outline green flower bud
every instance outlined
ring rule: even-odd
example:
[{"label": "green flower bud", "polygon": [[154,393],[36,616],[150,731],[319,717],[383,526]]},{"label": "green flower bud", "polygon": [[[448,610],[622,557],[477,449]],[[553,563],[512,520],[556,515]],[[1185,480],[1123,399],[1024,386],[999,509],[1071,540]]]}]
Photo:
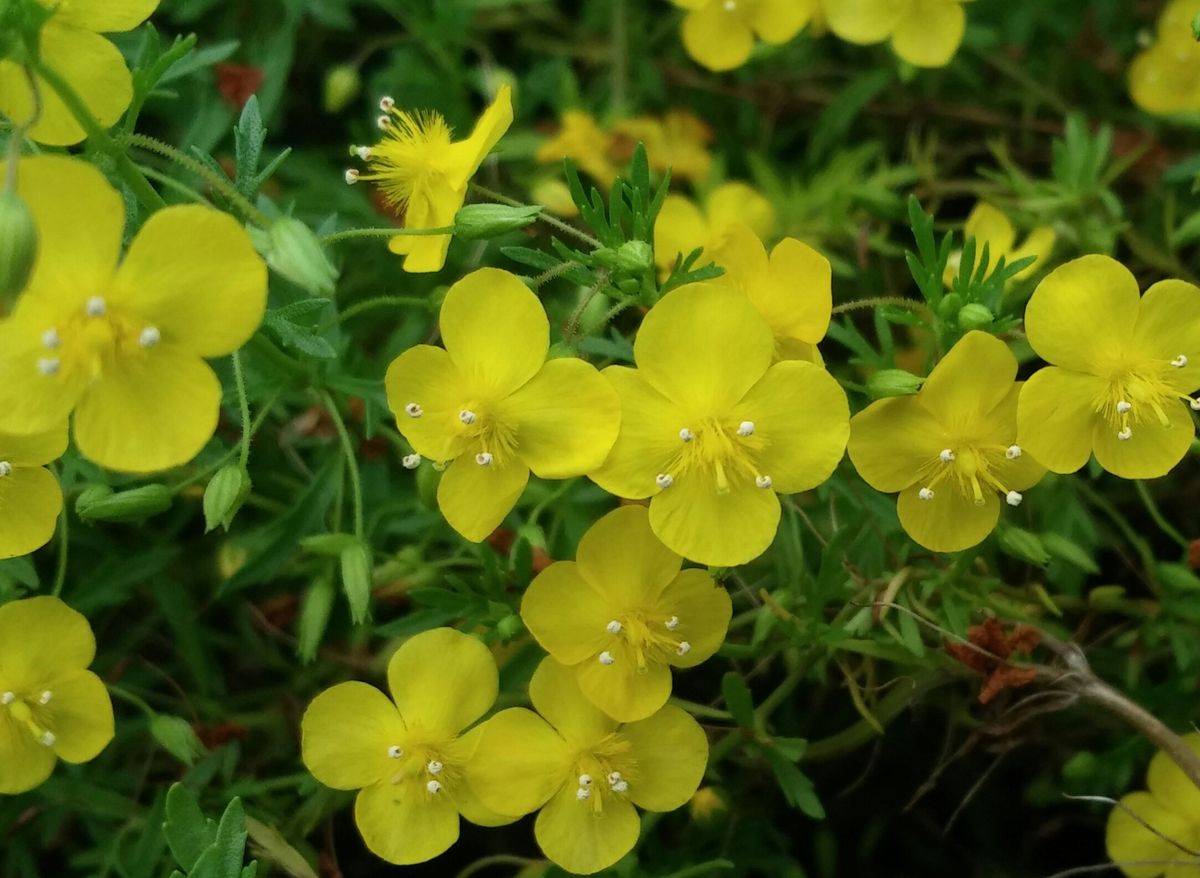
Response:
[{"label": "green flower bud", "polygon": [[1014,526],[1004,526],[998,531],[1000,547],[1006,554],[1036,565],[1043,566],[1049,562],[1050,557],[1038,536],[1031,532]]},{"label": "green flower bud", "polygon": [[328,625],[335,597],[335,590],[331,575],[320,575],[310,586],[303,600],[297,627],[297,652],[302,661],[308,663],[314,659]]},{"label": "green flower bud", "polygon": [[207,533],[221,526],[228,531],[233,519],[249,495],[252,487],[251,480],[246,470],[239,464],[229,464],[216,473],[207,485],[203,499],[203,509]]},{"label": "green flower bud", "polygon": [[438,466],[422,466],[416,470],[416,480],[418,495],[422,503],[430,510],[438,510],[437,493],[442,473]]},{"label": "green flower bud", "polygon": [[76,502],[75,509],[80,518],[89,521],[124,522],[139,521],[158,514],[170,508],[173,496],[164,485],[152,484],[129,490],[114,493],[111,488],[103,485],[90,486],[81,493]]},{"label": "green flower bud", "polygon": [[873,399],[879,399],[916,394],[926,380],[902,369],[884,369],[876,372],[868,378],[867,387],[869,393]]},{"label": "green flower bud", "polygon": [[302,222],[292,217],[282,217],[274,222],[269,230],[250,228],[249,232],[255,248],[266,261],[271,270],[313,295],[330,296],[334,291],[339,274],[327,257],[315,234]]},{"label": "green flower bud", "polygon": [[957,317],[959,325],[964,329],[971,330],[985,329],[991,325],[994,319],[994,315],[986,306],[975,303],[971,303],[962,307],[959,311]]},{"label": "green flower bud", "polygon": [[454,225],[454,236],[465,240],[488,239],[524,228],[536,221],[542,210],[540,206],[527,206],[517,207],[501,204],[473,204],[461,208],[456,215]]},{"label": "green flower bud", "polygon": [[947,320],[953,318],[963,306],[962,297],[956,293],[950,293],[943,298],[938,306],[938,312],[940,317]]},{"label": "green flower bud", "polygon": [[190,724],[181,717],[164,714],[155,714],[150,721],[150,731],[155,740],[168,752],[185,765],[193,765],[197,757],[203,753],[205,748]]},{"label": "green flower bud", "polygon": [[13,190],[0,191],[0,313],[7,311],[7,307],[24,288],[32,271],[38,247],[37,229],[32,214],[23,199]]},{"label": "green flower bud", "polygon": [[1098,608],[1110,608],[1124,601],[1126,597],[1126,589],[1119,585],[1104,585],[1093,588],[1087,595],[1089,605]]},{"label": "green flower bud", "polygon": [[346,547],[340,554],[340,562],[343,587],[350,607],[352,620],[356,624],[361,624],[366,620],[369,609],[372,581],[373,561],[370,548],[365,542],[356,541],[351,545]]},{"label": "green flower bud", "polygon": [[515,614],[510,614],[502,618],[497,624],[495,629],[505,643],[509,642],[521,634],[524,630],[524,625],[520,617]]},{"label": "green flower bud", "polygon": [[1191,26],[1193,38],[1199,42],[1200,42],[1200,13],[1198,13],[1192,20]]},{"label": "green flower bud", "polygon": [[358,544],[357,538],[350,534],[338,533],[327,533],[311,535],[302,539],[300,543],[302,548],[311,554],[329,557],[340,557],[343,551],[350,547]]},{"label": "green flower bud", "polygon": [[361,78],[357,68],[349,65],[340,65],[330,69],[326,75],[323,91],[323,104],[325,112],[332,114],[340,113],[357,97],[361,90]]},{"label": "green flower bud", "polygon": [[631,273],[640,273],[648,271],[653,267],[653,247],[645,241],[635,240],[621,245],[616,254],[616,265],[619,269]]}]

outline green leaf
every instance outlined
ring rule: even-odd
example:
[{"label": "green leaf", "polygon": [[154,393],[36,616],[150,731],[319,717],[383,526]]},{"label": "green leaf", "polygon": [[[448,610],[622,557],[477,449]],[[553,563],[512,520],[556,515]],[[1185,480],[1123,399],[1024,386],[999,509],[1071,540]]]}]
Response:
[{"label": "green leaf", "polygon": [[723,674],[721,686],[726,706],[736,722],[744,728],[753,728],[755,724],[754,706],[751,692],[740,674],[734,671]]},{"label": "green leaf", "polygon": [[226,808],[219,823],[213,849],[217,850],[217,878],[241,878],[245,856],[245,846],[247,837],[245,813],[240,799],[235,797]]},{"label": "green leaf", "polygon": [[189,873],[203,853],[215,840],[217,831],[215,822],[204,817],[194,794],[181,783],[175,783],[168,790],[166,804],[166,819],[163,825],[163,830],[175,861]]},{"label": "green leaf", "polygon": [[243,107],[239,121],[234,129],[236,169],[235,185],[240,193],[250,199],[254,196],[253,182],[256,178],[267,133],[263,123],[257,96],[252,95]]},{"label": "green leaf", "polygon": [[795,764],[788,756],[773,746],[766,746],[764,751],[780,788],[789,804],[813,819],[823,820],[826,815],[812,782]]}]

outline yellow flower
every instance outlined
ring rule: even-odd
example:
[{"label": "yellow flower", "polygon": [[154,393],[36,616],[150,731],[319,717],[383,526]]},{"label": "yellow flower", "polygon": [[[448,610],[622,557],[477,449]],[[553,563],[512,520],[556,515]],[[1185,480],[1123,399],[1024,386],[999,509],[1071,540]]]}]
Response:
[{"label": "yellow flower", "polygon": [[715,72],[736,69],[749,59],[755,44],[755,36],[770,44],[783,44],[792,39],[816,13],[819,0],[671,0],[676,6],[688,10],[682,25],[682,39],[688,54],[700,64]]},{"label": "yellow flower", "polygon": [[802,359],[819,364],[824,363],[815,345],[824,338],[830,322],[832,310],[832,270],[829,261],[813,248],[796,239],[786,238],[777,245],[769,256],[762,242],[748,226],[739,223],[731,226],[722,257],[726,274],[716,282],[725,283],[742,293],[769,322],[775,339],[775,354],[777,359]]},{"label": "yellow flower", "polygon": [[459,836],[459,815],[478,825],[495,826],[512,821],[482,806],[473,794],[467,776],[467,764],[479,740],[480,727],[464,732],[493,706],[498,690],[498,670],[494,659],[483,642],[447,627],[420,633],[404,643],[389,660],[387,675],[391,698],[373,686],[359,682],[341,683],[319,694],[308,707],[302,720],[302,760],[320,783],[338,790],[360,790],[355,802],[355,821],[369,850],[390,863],[404,865],[426,862],[451,847]]},{"label": "yellow flower", "polygon": [[638,117],[617,123],[614,127],[615,132],[626,139],[624,159],[632,157],[634,147],[639,141],[645,145],[650,169],[664,174],[669,169],[673,178],[701,183],[708,178],[712,165],[712,157],[708,148],[713,136],[711,128],[702,120],[693,114],[683,110],[671,110],[661,120],[651,117]]},{"label": "yellow flower", "polygon": [[417,453],[436,462],[450,462],[438,486],[438,505],[452,527],[469,540],[482,541],[500,524],[524,490],[531,469],[539,478],[560,479],[581,476],[602,463],[617,434],[620,406],[613,390],[590,364],[572,357],[547,360],[550,324],[539,300],[516,276],[498,269],[479,269],[451,287],[441,308],[440,327],[445,349],[418,344],[393,361],[386,375],[387,395],[401,432]]},{"label": "yellow flower", "polygon": [[965,31],[966,15],[962,5],[967,0],[824,0],[824,10],[829,28],[838,37],[849,42],[864,45],[879,43],[890,38],[893,50],[903,60],[917,67],[941,67],[947,65],[957,52]]},{"label": "yellow flower", "polygon": [[773,541],[781,511],[777,495],[809,490],[826,480],[841,460],[849,431],[848,403],[840,386],[824,369],[798,359],[772,363],[776,345],[770,326],[745,297],[721,285],[691,284],[671,292],[650,310],[636,336],[634,350],[637,369],[613,366],[604,371],[622,400],[621,432],[606,462],[589,476],[608,492],[630,499],[650,499],[649,520],[655,534],[673,552],[707,565],[738,565],[759,556]]},{"label": "yellow flower", "polygon": [[589,113],[578,110],[567,110],[562,114],[561,127],[557,134],[542,145],[535,156],[539,163],[560,163],[565,158],[570,158],[580,170],[606,186],[610,185],[618,175],[619,171],[609,154],[613,136],[601,128]]},{"label": "yellow flower", "polygon": [[535,183],[531,191],[534,202],[541,205],[554,214],[561,217],[573,217],[579,215],[579,210],[572,197],[569,187],[560,178],[545,178]]},{"label": "yellow flower", "polygon": [[[42,1],[42,5],[54,10],[40,33],[39,59],[70,85],[102,127],[111,127],[127,109],[132,99],[132,79],[120,50],[98,34],[130,31],[148,18],[158,6],[159,0],[73,0],[55,3]],[[38,121],[29,134],[35,141],[62,147],[85,139],[86,133],[49,84],[39,78],[38,85],[43,107]],[[0,59],[0,113],[17,122],[23,122],[33,116],[34,99],[22,67],[14,61]]]},{"label": "yellow flower", "polygon": [[63,501],[61,490],[53,474],[43,467],[62,456],[67,446],[67,431],[64,423],[56,429],[43,433],[28,435],[0,434],[0,559],[26,555],[44,546],[53,536]]},{"label": "yellow flower", "polygon": [[573,874],[592,874],[614,864],[634,848],[641,828],[636,808],[658,812],[672,811],[686,804],[700,784],[708,758],[708,742],[702,729],[690,715],[671,705],[665,706],[646,719],[622,725],[604,714],[583,696],[572,670],[549,657],[540,664],[530,683],[531,702],[541,716],[520,707],[502,711],[482,725],[477,748],[469,766],[469,781],[482,804],[501,813],[524,815],[540,808],[535,824],[535,836],[545,856]]},{"label": "yellow flower", "polygon": [[[385,114],[378,119],[384,138],[374,146],[358,148],[356,152],[367,161],[368,173],[348,172],[347,179],[375,182],[389,205],[404,210],[404,229],[425,229],[450,227],[464,202],[469,181],[513,122],[511,88],[506,85],[500,88],[495,99],[478,120],[471,135],[464,141],[452,142],[452,131],[442,116],[433,112],[411,112],[398,109],[391,98],[384,98],[380,104]],[[389,241],[390,252],[405,256],[403,270],[413,273],[437,272],[443,268],[452,235],[398,235]]]},{"label": "yellow flower", "polygon": [[1134,103],[1148,112],[1160,114],[1200,111],[1200,46],[1193,37],[1191,27],[1194,16],[1200,13],[1200,0],[1175,0],[1166,7],[1158,21],[1156,40],[1150,47],[1135,57],[1129,69],[1130,91]]},{"label": "yellow flower", "polygon": [[732,227],[743,222],[760,238],[767,239],[773,234],[776,221],[775,211],[769,201],[745,183],[731,182],[718,187],[705,198],[703,211],[687,198],[672,194],[665,199],[654,229],[655,261],[665,276],[675,263],[677,256],[685,257],[698,248],[703,248],[705,255],[695,263],[697,267],[715,262],[723,265]]},{"label": "yellow flower", "polygon": [[1071,473],[1083,466],[1093,452],[1102,468],[1122,478],[1141,479],[1163,476],[1185,456],[1196,430],[1191,411],[1200,411],[1200,401],[1188,395],[1200,388],[1200,289],[1177,279],[1153,284],[1140,299],[1137,281],[1125,267],[1109,257],[1096,255],[1081,257],[1054,270],[1039,285],[1026,309],[1025,323],[1028,340],[1037,354],[1053,365],[1035,372],[1023,389],[1018,408],[1018,442],[1054,473]]},{"label": "yellow flower", "polygon": [[898,507],[899,521],[911,538],[931,551],[956,552],[978,544],[997,526],[1002,498],[1013,507],[1022,501],[1021,492],[1039,482],[1045,471],[1023,445],[1017,445],[1016,411],[1020,384],[1015,382],[1018,362],[1005,344],[987,333],[971,332],[964,336],[934,369],[917,395],[878,400],[852,419],[849,449],[851,459],[863,479],[879,491],[900,492]]},{"label": "yellow flower", "polygon": [[239,223],[224,213],[197,205],[169,207],[154,214],[137,233],[123,262],[118,266],[124,218],[123,198],[92,165],[66,157],[42,156],[20,162],[18,190],[30,205],[38,226],[39,250],[33,274],[11,317],[0,323],[0,431],[18,434],[54,430],[74,411],[74,435],[79,451],[103,467],[133,473],[152,472],[188,462],[216,431],[221,397],[221,382],[203,359],[228,355],[251,337],[261,321],[266,303],[267,271]]},{"label": "yellow flower", "polygon": [[55,597],[36,597],[0,605],[0,794],[17,794],[37,787],[49,777],[58,759],[75,764],[93,760],[114,737],[114,718],[109,694],[100,678],[87,669],[95,657],[96,644],[88,620]]},{"label": "yellow flower", "polygon": [[576,561],[553,563],[533,580],[524,596],[520,614],[534,637],[558,661],[571,667],[582,693],[594,704],[614,719],[627,722],[648,718],[666,703],[672,688],[671,667],[693,668],[711,657],[724,640],[731,615],[730,597],[703,569],[681,570],[682,558],[664,546],[652,533],[645,506],[624,506],[606,515],[588,530],[579,543]]},{"label": "yellow flower", "polygon": [[[1151,760],[1147,776],[1148,790],[1128,794],[1120,800],[1121,807],[1110,812],[1106,834],[1106,848],[1109,856],[1128,878],[1186,878],[1200,873],[1200,864],[1194,852],[1200,849],[1200,792],[1166,752],[1160,752]],[[1182,740],[1200,756],[1200,734],[1190,733]],[[1127,812],[1134,814],[1158,832],[1151,831]]]},{"label": "yellow flower", "polygon": [[[1005,258],[1006,264],[1031,256],[1036,260],[1015,275],[1015,279],[1023,279],[1031,275],[1048,260],[1056,241],[1056,234],[1050,226],[1041,226],[1032,230],[1020,246],[1016,246],[1016,230],[1006,215],[995,207],[980,201],[969,214],[964,227],[964,238],[976,238],[976,267],[982,257],[983,248],[987,244],[989,253],[989,277],[1001,257]],[[951,287],[959,272],[961,259],[961,251],[952,252],[943,275],[944,285]]]}]

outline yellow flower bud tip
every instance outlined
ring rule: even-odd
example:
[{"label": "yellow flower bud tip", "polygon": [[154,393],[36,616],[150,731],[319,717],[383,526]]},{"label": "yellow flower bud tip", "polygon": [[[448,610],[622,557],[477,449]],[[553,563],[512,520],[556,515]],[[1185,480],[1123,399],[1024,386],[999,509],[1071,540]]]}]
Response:
[{"label": "yellow flower bud tip", "polygon": [[696,791],[689,803],[689,811],[693,819],[703,821],[712,819],[715,815],[726,809],[726,803],[719,793],[711,787],[705,787]]}]

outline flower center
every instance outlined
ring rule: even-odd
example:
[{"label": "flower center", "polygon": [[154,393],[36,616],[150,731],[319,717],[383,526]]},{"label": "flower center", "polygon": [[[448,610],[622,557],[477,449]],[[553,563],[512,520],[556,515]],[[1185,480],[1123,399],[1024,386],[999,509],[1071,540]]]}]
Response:
[{"label": "flower center", "polygon": [[1107,422],[1120,441],[1130,440],[1142,424],[1157,423],[1163,427],[1171,426],[1167,408],[1179,400],[1187,402],[1194,411],[1200,411],[1200,399],[1191,397],[1180,391],[1174,382],[1175,373],[1189,364],[1189,358],[1183,353],[1168,361],[1150,361],[1135,368],[1126,368],[1115,371],[1110,375],[1105,392],[1093,402],[1094,410]]},{"label": "flower center", "polygon": [[944,448],[920,469],[917,482],[923,485],[917,494],[922,501],[935,502],[939,492],[947,488],[969,498],[978,506],[985,505],[987,492],[996,492],[1003,496],[1010,506],[1019,506],[1024,495],[1008,488],[998,476],[996,471],[1003,461],[1012,461],[1022,456],[1022,449],[1016,445],[1006,446],[965,442],[954,448]]},{"label": "flower center", "polygon": [[37,361],[37,372],[45,378],[62,374],[86,381],[94,381],[118,359],[142,352],[158,345],[163,338],[159,329],[131,315],[113,311],[102,296],[91,296],[79,312],[70,314],[56,325],[45,327],[40,334],[42,354]]},{"label": "flower center", "polygon": [[631,784],[636,783],[639,776],[637,762],[628,739],[618,732],[613,732],[579,754],[573,762],[573,776],[577,783],[576,798],[580,804],[591,808],[597,816],[601,815],[606,800],[615,800],[627,797]]},{"label": "flower center", "polygon": [[[639,673],[646,673],[651,664],[667,664],[672,656],[683,656],[691,651],[691,644],[683,636],[686,629],[681,630],[680,616],[661,613],[634,611],[613,618],[606,625],[606,632],[619,642],[623,640],[629,647],[634,656]],[[597,659],[603,666],[612,666],[617,662],[613,649],[606,649],[598,654]]]},{"label": "flower center", "polygon": [[457,739],[453,738],[447,741],[414,741],[398,742],[388,746],[386,750],[387,757],[395,762],[396,769],[386,781],[392,785],[411,784],[423,787],[426,796],[430,798],[452,792],[462,780],[462,767],[456,754],[454,745]]},{"label": "flower center", "polygon": [[41,745],[52,748],[58,739],[51,729],[52,718],[49,706],[53,699],[53,691],[45,690],[35,698],[23,698],[11,691],[0,692],[0,709],[6,709],[12,719],[18,726],[22,727]]},{"label": "flower center", "polygon": [[[434,418],[436,423],[443,424],[451,437],[450,452],[451,460],[468,454],[478,466],[504,466],[516,456],[517,444],[516,430],[496,412],[493,406],[478,400],[470,400],[450,410],[428,412],[419,402],[411,401],[404,406],[404,414],[410,418]],[[408,468],[416,468],[421,462],[420,455],[408,455],[403,464]]]},{"label": "flower center", "polygon": [[403,207],[414,194],[426,191],[445,177],[448,152],[452,142],[452,132],[444,118],[435,112],[408,112],[397,109],[392,99],[384,98],[379,104],[384,113],[377,121],[384,134],[382,141],[373,147],[355,147],[351,151],[367,162],[369,174],[354,174],[354,181],[363,180],[376,182],[390,206]]},{"label": "flower center", "polygon": [[657,475],[656,484],[662,491],[670,488],[678,479],[686,477],[702,477],[712,481],[718,494],[728,494],[733,488],[752,483],[761,489],[770,489],[773,483],[770,475],[759,471],[757,457],[766,446],[766,441],[757,433],[755,424],[751,421],[734,422],[710,417],[679,429],[680,446],[670,461],[666,472]]}]

